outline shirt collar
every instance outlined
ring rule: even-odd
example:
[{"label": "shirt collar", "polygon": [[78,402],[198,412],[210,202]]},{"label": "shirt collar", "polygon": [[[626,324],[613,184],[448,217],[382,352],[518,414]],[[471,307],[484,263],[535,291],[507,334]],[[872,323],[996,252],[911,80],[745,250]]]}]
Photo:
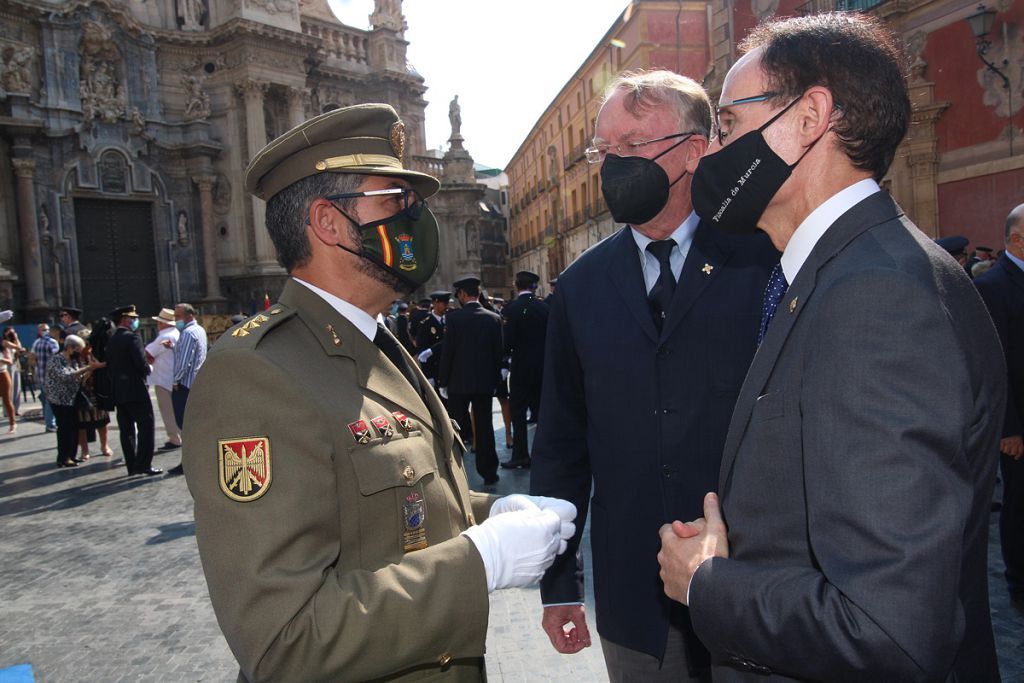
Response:
[{"label": "shirt collar", "polygon": [[781,267],[788,283],[793,283],[801,268],[808,258],[814,247],[830,226],[851,208],[880,189],[875,180],[869,178],[857,182],[836,193],[812,211],[797,228],[790,239],[781,257]]},{"label": "shirt collar", "polygon": [[1003,252],[1007,258],[1019,268],[1024,272],[1024,260],[1021,259],[1015,256],[1007,250]]},{"label": "shirt collar", "polygon": [[[694,210],[669,237],[681,250],[685,247],[688,248],[691,243],[699,221],[699,218]],[[630,226],[633,237],[641,254],[645,253],[647,247],[653,240],[640,232],[635,227]]]},{"label": "shirt collar", "polygon": [[319,296],[333,308],[337,313],[350,322],[365,336],[371,341],[376,337],[378,322],[365,311],[324,290],[293,276],[293,280],[306,287]]}]

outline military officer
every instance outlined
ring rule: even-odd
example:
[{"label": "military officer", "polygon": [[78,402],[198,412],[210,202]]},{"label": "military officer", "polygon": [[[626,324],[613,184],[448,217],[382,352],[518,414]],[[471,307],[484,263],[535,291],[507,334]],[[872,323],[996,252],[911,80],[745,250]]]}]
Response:
[{"label": "military officer", "polygon": [[420,323],[426,318],[430,316],[430,311],[431,301],[429,297],[424,297],[416,302],[416,308],[412,310],[409,316],[409,331],[414,347],[418,332]]},{"label": "military officer", "polygon": [[509,359],[510,371],[509,385],[511,416],[513,432],[513,454],[510,460],[500,464],[504,468],[530,467],[530,459],[527,436],[527,408],[535,422],[539,413],[546,333],[549,306],[534,295],[539,279],[538,275],[529,271],[521,271],[516,274],[514,283],[518,293],[517,297],[503,308],[502,315],[505,321],[504,338],[506,355]]},{"label": "military officer", "polygon": [[449,413],[466,433],[470,432],[469,410],[472,405],[475,424],[473,428],[476,470],[488,486],[495,484],[499,478],[497,474],[498,462],[496,453],[492,417],[493,396],[500,379],[503,359],[502,322],[499,315],[484,308],[480,301],[480,277],[464,276],[454,283],[455,296],[462,307],[448,313],[438,369],[438,385],[447,391]]},{"label": "military officer", "polygon": [[440,345],[444,337],[446,322],[446,315],[451,295],[450,291],[435,291],[430,294],[431,308],[429,315],[420,322],[416,337],[416,346],[419,353],[418,358],[424,373],[432,385],[436,386],[437,372],[440,350]]},{"label": "military officer", "polygon": [[468,490],[459,440],[445,411],[411,358],[373,316],[420,285],[436,270],[439,232],[424,199],[439,189],[435,178],[403,168],[404,126],[391,106],[374,104],[340,108],[312,119],[283,135],[254,156],[244,175],[246,190],[267,201],[266,223],[280,262],[290,275],[278,302],[226,332],[211,351],[190,392],[184,442],[185,473],[195,504],[196,536],[213,606],[224,635],[240,665],[242,681],[482,680],[489,591],[533,582],[565,544],[575,510],[562,501],[511,496],[498,499]]}]

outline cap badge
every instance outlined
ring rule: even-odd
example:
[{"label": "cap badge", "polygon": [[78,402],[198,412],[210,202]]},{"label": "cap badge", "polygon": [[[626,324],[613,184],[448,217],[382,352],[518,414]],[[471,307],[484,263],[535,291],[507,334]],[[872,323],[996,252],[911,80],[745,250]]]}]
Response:
[{"label": "cap badge", "polygon": [[391,125],[389,137],[391,145],[397,158],[401,160],[403,157],[405,145],[405,127],[403,121],[397,121]]},{"label": "cap badge", "polygon": [[223,440],[218,440],[219,458],[219,482],[222,492],[233,501],[250,502],[260,498],[268,489],[272,481],[271,454],[269,438],[265,436]]}]

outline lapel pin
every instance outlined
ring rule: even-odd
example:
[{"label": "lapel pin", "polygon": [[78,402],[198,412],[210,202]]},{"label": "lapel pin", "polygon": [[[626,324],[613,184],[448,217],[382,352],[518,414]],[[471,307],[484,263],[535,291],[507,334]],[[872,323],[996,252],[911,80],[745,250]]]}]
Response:
[{"label": "lapel pin", "polygon": [[794,313],[797,307],[798,297],[794,297],[790,302],[788,309],[790,314]]},{"label": "lapel pin", "polygon": [[702,269],[703,273],[706,275],[710,275],[714,267],[710,264],[709,263],[705,263]]},{"label": "lapel pin", "polygon": [[330,332],[333,342],[336,346],[340,346],[342,342],[336,333],[334,327],[330,324],[326,324],[326,330]]}]

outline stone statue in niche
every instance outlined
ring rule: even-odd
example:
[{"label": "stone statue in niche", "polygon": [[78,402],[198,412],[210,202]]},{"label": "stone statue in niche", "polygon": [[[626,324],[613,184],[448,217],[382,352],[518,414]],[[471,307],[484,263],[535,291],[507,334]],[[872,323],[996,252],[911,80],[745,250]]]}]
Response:
[{"label": "stone statue in niche", "polygon": [[479,233],[478,226],[473,222],[471,221],[466,224],[466,256],[471,257],[478,255],[479,251]]},{"label": "stone statue in niche", "polygon": [[95,118],[112,124],[125,115],[127,100],[120,71],[123,67],[123,61],[110,29],[97,22],[87,20],[83,25],[83,33],[81,43],[81,62],[80,95],[85,122],[88,127]]},{"label": "stone statue in niche", "polygon": [[180,211],[177,220],[177,238],[179,245],[183,246],[187,245],[189,240],[188,231],[188,217],[185,211]]},{"label": "stone statue in niche", "polygon": [[115,151],[108,151],[103,154],[99,163],[99,171],[101,186],[104,192],[117,193],[125,193],[127,189],[127,168],[123,157]]},{"label": "stone statue in niche", "polygon": [[41,241],[45,245],[49,245],[52,241],[52,236],[50,232],[50,222],[47,210],[45,204],[41,204],[39,208],[38,217],[38,222]]},{"label": "stone statue in niche", "polygon": [[460,134],[462,121],[461,114],[461,108],[458,102],[458,95],[455,95],[449,106],[449,116],[453,137]]},{"label": "stone statue in niche", "polygon": [[26,93],[31,91],[31,64],[36,52],[30,47],[24,47],[8,47],[4,54],[3,75],[3,86],[6,91],[16,93]]},{"label": "stone statue in niche", "polygon": [[210,98],[203,88],[205,77],[189,74],[183,74],[181,81],[185,88],[186,100],[184,119],[186,121],[206,120],[211,113]]},{"label": "stone statue in niche", "polygon": [[186,31],[203,31],[206,12],[205,0],[178,0],[179,18],[181,22],[181,30]]}]

